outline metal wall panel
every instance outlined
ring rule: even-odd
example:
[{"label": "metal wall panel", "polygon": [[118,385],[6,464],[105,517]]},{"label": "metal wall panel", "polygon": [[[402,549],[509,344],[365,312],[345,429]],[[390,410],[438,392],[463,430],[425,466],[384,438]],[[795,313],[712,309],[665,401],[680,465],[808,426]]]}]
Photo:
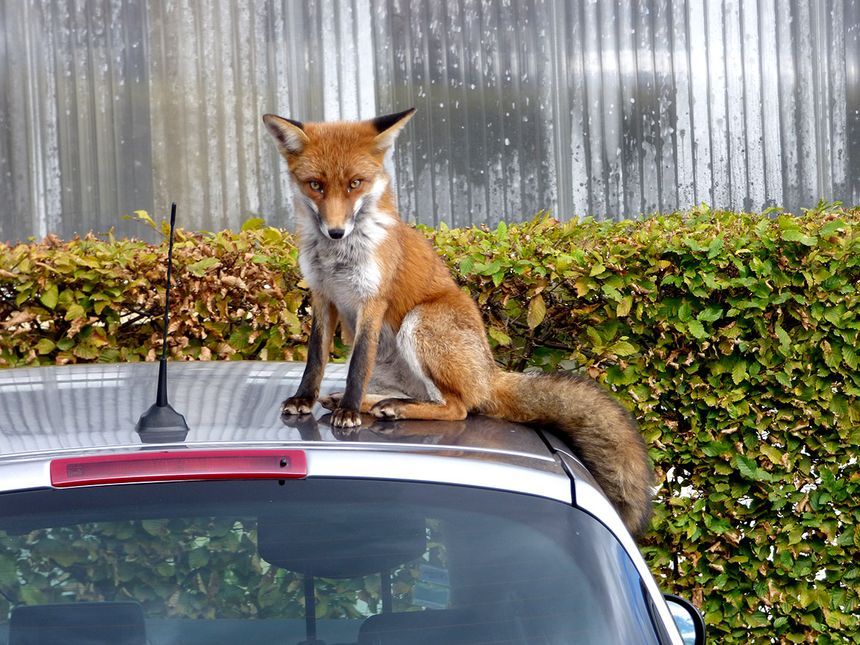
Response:
[{"label": "metal wall panel", "polygon": [[185,225],[208,230],[239,226],[249,216],[262,216],[275,225],[291,226],[289,190],[280,161],[259,119],[267,111],[305,120],[362,118],[415,106],[420,110],[402,136],[391,163],[404,218],[428,224],[469,225],[523,219],[545,208],[563,219],[585,215],[614,219],[705,203],[735,209],[758,209],[777,204],[796,211],[824,199],[860,204],[860,0],[259,0],[0,0],[0,240],[116,228],[119,234],[146,234],[145,229],[120,217],[141,208],[163,215],[175,199]]}]

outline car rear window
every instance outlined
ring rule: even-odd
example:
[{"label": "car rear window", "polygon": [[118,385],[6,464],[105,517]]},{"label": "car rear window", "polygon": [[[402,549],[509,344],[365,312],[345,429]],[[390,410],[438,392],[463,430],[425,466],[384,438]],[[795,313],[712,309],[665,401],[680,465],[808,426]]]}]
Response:
[{"label": "car rear window", "polygon": [[13,493],[0,496],[0,643],[32,645],[57,642],[182,644],[239,642],[343,644],[500,643],[655,643],[656,639],[635,567],[613,536],[592,517],[563,503],[526,495],[435,484],[339,479],[309,479],[296,481],[219,481],[122,485]]}]

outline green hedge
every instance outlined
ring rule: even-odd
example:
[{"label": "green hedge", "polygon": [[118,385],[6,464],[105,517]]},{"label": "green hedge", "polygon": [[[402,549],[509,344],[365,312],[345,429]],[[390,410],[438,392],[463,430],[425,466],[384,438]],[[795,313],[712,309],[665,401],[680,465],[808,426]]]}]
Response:
[{"label": "green hedge", "polygon": [[[166,244],[160,247],[129,239],[100,239],[92,235],[64,243],[51,235],[42,242],[0,247],[0,323],[4,331],[0,347],[0,366],[98,361],[127,361],[154,360],[161,344],[164,289],[166,278]],[[171,355],[178,359],[303,359],[309,320],[303,320],[307,294],[297,265],[297,253],[292,236],[272,228],[262,228],[259,220],[252,220],[241,233],[223,232],[204,235],[177,230],[174,251],[174,283],[171,290]]]},{"label": "green hedge", "polygon": [[[857,638],[860,627],[860,469],[857,460],[860,432],[858,351],[860,260],[860,210],[824,205],[801,216],[713,212],[706,208],[622,223],[560,223],[544,217],[527,224],[497,228],[426,231],[459,280],[479,301],[498,360],[513,369],[529,368],[583,370],[608,384],[635,413],[650,447],[660,485],[652,529],[643,541],[643,551],[664,589],[692,598],[704,611],[713,639],[722,642],[841,642]],[[0,364],[7,366],[74,362],[154,359],[159,342],[165,249],[135,241],[91,238],[0,246]],[[240,233],[195,234],[178,231],[175,254],[171,354],[178,359],[302,359],[308,330],[307,295],[297,269],[293,237],[253,219]]]}]

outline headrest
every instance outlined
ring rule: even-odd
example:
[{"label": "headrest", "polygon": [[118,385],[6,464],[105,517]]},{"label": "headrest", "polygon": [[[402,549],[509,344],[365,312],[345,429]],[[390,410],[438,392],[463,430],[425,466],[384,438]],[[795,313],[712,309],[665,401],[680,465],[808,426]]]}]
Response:
[{"label": "headrest", "polygon": [[[425,520],[422,516],[396,509],[384,510],[326,504],[300,516],[277,515],[260,517],[258,521],[258,550],[261,557],[268,562],[279,567],[306,575],[331,578],[348,578],[368,575],[391,569],[421,557],[426,551]],[[320,515],[324,507],[325,516]]]},{"label": "headrest", "polygon": [[146,636],[142,606],[135,602],[68,602],[70,603],[18,606],[12,610],[9,628],[9,645],[53,645],[60,642],[66,645],[146,645]]},{"label": "headrest", "polygon": [[522,627],[509,615],[490,614],[484,615],[471,609],[446,609],[377,614],[369,617],[361,624],[358,640],[358,645],[435,645],[442,643],[449,645],[472,645],[476,643],[509,643],[520,639],[514,637]]}]

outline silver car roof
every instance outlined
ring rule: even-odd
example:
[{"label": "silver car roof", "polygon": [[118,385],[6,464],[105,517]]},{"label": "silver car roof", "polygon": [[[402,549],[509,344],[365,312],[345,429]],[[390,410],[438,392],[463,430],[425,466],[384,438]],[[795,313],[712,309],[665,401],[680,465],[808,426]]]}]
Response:
[{"label": "silver car roof", "polygon": [[[168,385],[170,404],[185,417],[190,429],[185,445],[231,442],[250,443],[267,442],[351,448],[370,443],[375,450],[481,452],[484,459],[514,460],[541,469],[559,469],[547,445],[535,431],[522,425],[475,415],[462,422],[418,421],[378,421],[366,415],[359,433],[345,435],[332,431],[326,410],[317,405],[312,416],[280,418],[280,401],[296,392],[304,367],[304,363],[276,362],[224,361],[218,362],[177,362],[169,364]],[[150,363],[76,365],[0,370],[0,460],[27,454],[138,446],[142,443],[134,428],[139,417],[155,400],[157,365]],[[327,393],[345,389],[346,365],[330,364],[320,391]]]}]

